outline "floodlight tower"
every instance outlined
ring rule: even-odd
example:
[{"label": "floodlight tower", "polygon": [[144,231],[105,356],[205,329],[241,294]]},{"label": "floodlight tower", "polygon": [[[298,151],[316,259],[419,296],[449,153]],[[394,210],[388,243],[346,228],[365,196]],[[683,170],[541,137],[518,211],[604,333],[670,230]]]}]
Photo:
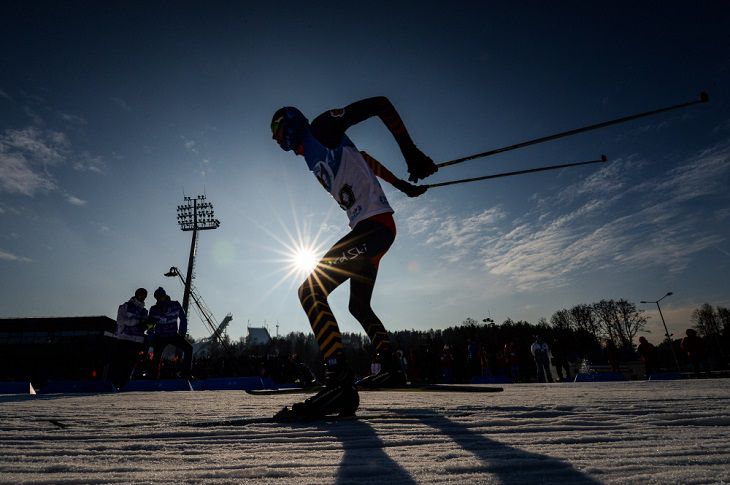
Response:
[{"label": "floodlight tower", "polygon": [[186,277],[184,295],[182,306],[187,315],[193,276],[194,261],[197,248],[197,234],[198,230],[204,230],[217,229],[220,225],[220,221],[214,218],[213,206],[210,202],[206,202],[206,195],[200,195],[195,198],[188,197],[184,197],[184,204],[177,207],[178,214],[177,219],[182,231],[193,231]]}]

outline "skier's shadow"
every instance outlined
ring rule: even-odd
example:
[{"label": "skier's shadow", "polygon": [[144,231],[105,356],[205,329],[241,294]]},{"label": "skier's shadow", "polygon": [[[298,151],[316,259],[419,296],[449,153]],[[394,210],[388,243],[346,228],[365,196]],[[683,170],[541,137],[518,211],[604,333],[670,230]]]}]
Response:
[{"label": "skier's shadow", "polygon": [[[465,425],[451,420],[436,412],[422,409],[396,410],[397,415],[412,419],[433,428],[479,459],[483,465],[482,471],[494,475],[501,484],[546,483],[579,484],[591,485],[601,483],[576,469],[568,462],[548,456],[523,450],[488,438]],[[414,478],[384,451],[385,445],[370,424],[364,421],[353,421],[337,426],[327,426],[322,428],[338,439],[344,447],[344,454],[337,474],[337,483],[348,483],[364,481],[388,481],[396,483],[417,483]],[[477,471],[470,467],[463,473],[473,473]]]},{"label": "skier's shadow", "polygon": [[499,482],[503,484],[546,483],[577,484],[584,484],[588,485],[601,483],[576,469],[568,462],[549,456],[523,450],[491,439],[471,429],[467,425],[448,419],[444,416],[434,411],[419,409],[397,411],[404,416],[413,415],[418,416],[423,424],[437,429],[442,435],[447,436],[462,448],[477,457],[484,464],[484,471],[496,475]]},{"label": "skier's shadow", "polygon": [[394,483],[413,484],[417,483],[405,469],[404,469],[385,452],[385,444],[378,436],[371,425],[363,421],[351,421],[346,423],[339,423],[335,425],[323,425],[321,429],[331,434],[340,441],[344,449],[344,454],[337,473],[336,483],[341,484],[385,481]]}]

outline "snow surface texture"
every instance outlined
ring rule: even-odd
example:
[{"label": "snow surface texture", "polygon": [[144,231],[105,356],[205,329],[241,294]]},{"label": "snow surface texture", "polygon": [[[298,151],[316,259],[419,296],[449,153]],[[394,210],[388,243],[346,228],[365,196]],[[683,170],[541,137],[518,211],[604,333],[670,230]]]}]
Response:
[{"label": "snow surface texture", "polygon": [[305,396],[251,396],[241,392],[167,392],[94,395],[0,396],[0,483],[136,482],[153,483],[348,483],[643,483],[730,483],[730,380],[695,380],[691,381],[507,385],[503,393],[474,394],[401,392],[361,392],[361,420],[302,424],[243,423],[243,418],[269,416],[284,405]]}]

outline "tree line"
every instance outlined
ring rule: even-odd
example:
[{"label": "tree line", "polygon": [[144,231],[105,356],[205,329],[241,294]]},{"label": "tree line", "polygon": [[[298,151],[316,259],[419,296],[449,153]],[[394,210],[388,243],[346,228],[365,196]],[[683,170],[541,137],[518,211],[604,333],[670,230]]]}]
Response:
[{"label": "tree line", "polygon": [[[605,349],[608,341],[618,349],[622,361],[638,360],[635,341],[639,334],[646,331],[648,319],[644,311],[628,300],[603,300],[588,304],[581,304],[556,311],[549,319],[541,318],[535,323],[506,319],[500,324],[468,318],[459,324],[442,329],[418,330],[398,330],[389,332],[394,351],[400,350],[408,363],[408,371],[412,379],[425,382],[438,381],[442,368],[444,350],[451,352],[454,380],[464,382],[474,375],[474,365],[468,361],[472,353],[470,347],[477,348],[482,367],[486,364],[495,375],[506,372],[507,360],[504,350],[506,343],[514,347],[520,371],[519,380],[527,382],[534,380],[535,370],[529,347],[539,334],[551,347],[554,354],[560,352],[575,366],[582,361],[597,364],[606,364]],[[196,358],[196,375],[202,377],[220,375],[267,375],[283,383],[303,368],[311,369],[316,376],[321,376],[322,370],[318,346],[311,332],[292,332],[286,335],[273,338],[266,346],[255,346],[243,338],[236,342],[227,341],[226,347],[216,344],[211,346],[207,356]],[[720,369],[727,366],[726,350],[730,341],[730,311],[726,308],[703,304],[692,313],[691,324],[706,341],[713,368]],[[342,335],[348,361],[358,375],[368,375],[374,353],[368,338],[360,333],[346,333]],[[672,354],[672,346],[682,365],[685,361],[679,346],[682,335],[678,335],[669,340],[662,337],[657,344],[660,365],[668,370],[676,367]]]}]

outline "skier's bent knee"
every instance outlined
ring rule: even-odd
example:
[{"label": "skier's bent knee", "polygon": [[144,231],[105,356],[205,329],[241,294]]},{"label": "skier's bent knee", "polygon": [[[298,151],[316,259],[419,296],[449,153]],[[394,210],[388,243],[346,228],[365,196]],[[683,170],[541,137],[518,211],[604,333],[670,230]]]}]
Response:
[{"label": "skier's bent knee", "polygon": [[314,283],[310,280],[306,280],[298,289],[298,294],[300,302],[305,308],[310,306],[317,301],[326,301],[326,294],[319,284]]},{"label": "skier's bent knee", "polygon": [[359,321],[363,321],[369,319],[375,315],[370,305],[365,305],[360,303],[356,303],[350,302],[349,307],[349,311],[354,318]]}]

